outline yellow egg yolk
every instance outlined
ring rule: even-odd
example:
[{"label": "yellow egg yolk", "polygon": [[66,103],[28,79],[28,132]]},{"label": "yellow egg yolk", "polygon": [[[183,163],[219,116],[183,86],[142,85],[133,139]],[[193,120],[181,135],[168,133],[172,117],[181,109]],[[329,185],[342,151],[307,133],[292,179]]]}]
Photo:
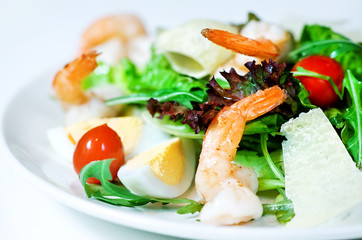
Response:
[{"label": "yellow egg yolk", "polygon": [[184,175],[184,166],[185,158],[182,146],[181,140],[178,138],[174,138],[147,151],[143,152],[128,160],[126,165],[130,169],[135,169],[142,166],[149,165],[155,175],[165,183],[169,185],[175,185],[179,183],[182,179]]},{"label": "yellow egg yolk", "polygon": [[70,141],[75,145],[86,132],[95,127],[105,124],[105,123],[111,128],[117,132],[121,139],[123,144],[125,153],[127,154],[131,153],[138,143],[141,137],[143,129],[143,122],[141,118],[137,117],[116,117],[112,118],[99,118],[87,120],[64,128]]}]

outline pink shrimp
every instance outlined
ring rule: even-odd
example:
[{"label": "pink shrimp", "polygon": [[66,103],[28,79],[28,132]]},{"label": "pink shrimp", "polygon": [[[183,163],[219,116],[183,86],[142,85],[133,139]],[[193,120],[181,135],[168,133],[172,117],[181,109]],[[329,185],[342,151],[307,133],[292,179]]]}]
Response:
[{"label": "pink shrimp", "polygon": [[[120,15],[110,16],[100,19],[87,28],[82,37],[79,57],[68,64],[61,70],[56,75],[53,81],[53,88],[58,99],[66,110],[70,105],[81,105],[87,103],[91,99],[81,87],[82,80],[92,73],[98,65],[96,59],[99,54],[92,50],[101,44],[111,39],[118,39],[122,46],[126,49],[127,44],[137,37],[145,35],[145,29],[142,22],[136,16],[120,14]],[[118,58],[124,56],[123,54],[119,54]]]},{"label": "pink shrimp", "polygon": [[275,44],[269,40],[265,39],[260,39],[256,40],[245,37],[241,35],[231,33],[226,31],[214,29],[209,29],[207,28],[202,30],[202,35],[209,40],[216,44],[231,50],[238,53],[244,54],[250,56],[257,56],[263,58],[275,58],[279,55],[279,51]]},{"label": "pink shrimp", "polygon": [[246,122],[254,119],[268,112],[282,103],[287,97],[286,93],[277,86],[273,87],[259,91],[254,94],[240,100],[229,107],[224,107],[212,121],[207,130],[203,140],[202,151],[200,155],[199,164],[195,179],[196,189],[204,198],[206,203],[200,214],[200,220],[204,222],[222,224],[235,224],[248,221],[261,217],[262,212],[262,206],[259,199],[248,186],[251,181],[257,181],[257,178],[250,178],[250,174],[246,175],[241,173],[246,170],[232,163],[236,153],[237,148],[242,137]]},{"label": "pink shrimp", "polygon": [[109,16],[98,20],[86,29],[82,36],[80,51],[82,53],[87,52],[93,49],[97,46],[111,39],[116,39],[125,47],[132,40],[138,37],[146,35],[146,31],[144,26],[141,20],[137,17],[133,15],[121,14],[119,15]]},{"label": "pink shrimp", "polygon": [[86,94],[81,87],[81,83],[83,79],[93,72],[98,65],[95,58],[99,55],[94,51],[82,55],[71,62],[65,65],[63,69],[57,72],[56,76],[54,78],[52,86],[58,99],[63,105],[65,107],[68,105],[79,105],[88,102],[89,98]]}]

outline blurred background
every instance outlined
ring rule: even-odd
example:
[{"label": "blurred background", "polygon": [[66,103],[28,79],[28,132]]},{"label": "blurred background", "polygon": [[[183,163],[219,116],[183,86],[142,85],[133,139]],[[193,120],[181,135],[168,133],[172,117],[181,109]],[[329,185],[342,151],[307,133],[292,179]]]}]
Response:
[{"label": "blurred background", "polygon": [[[154,31],[156,27],[171,27],[182,23],[190,19],[201,18],[215,19],[235,23],[241,23],[247,20],[247,12],[253,12],[264,20],[276,23],[293,30],[297,38],[303,24],[310,23],[318,23],[332,26],[336,30],[355,40],[362,41],[362,27],[360,14],[362,3],[357,0],[331,1],[317,1],[313,0],[295,1],[236,1],[227,0],[217,1],[202,1],[190,0],[176,1],[158,0],[148,1],[134,0],[130,1],[116,0],[97,1],[93,0],[67,0],[57,1],[35,0],[30,1],[22,0],[10,1],[0,0],[0,81],[2,90],[0,96],[0,111],[1,115],[12,97],[21,87],[47,72],[62,68],[62,66],[73,58],[79,45],[79,40],[83,30],[91,23],[98,18],[107,15],[120,12],[133,13],[139,15],[150,32]],[[139,231],[102,221],[78,212],[64,206],[30,183],[17,170],[13,160],[3,156],[4,146],[0,146],[0,239],[135,239],[161,239],[169,240],[174,238]]]}]

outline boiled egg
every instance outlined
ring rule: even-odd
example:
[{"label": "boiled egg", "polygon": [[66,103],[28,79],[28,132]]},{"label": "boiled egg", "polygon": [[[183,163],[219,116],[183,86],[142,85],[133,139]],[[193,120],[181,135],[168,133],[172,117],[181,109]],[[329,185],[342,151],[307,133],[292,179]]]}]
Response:
[{"label": "boiled egg", "polygon": [[192,183],[195,172],[196,160],[194,144],[191,140],[176,138],[170,138],[170,139],[136,155],[127,161],[126,164],[121,167],[118,173],[118,177],[125,187],[135,194],[164,198],[173,198],[181,195],[186,192]]},{"label": "boiled egg", "polygon": [[101,125],[106,124],[115,131],[117,132],[121,139],[124,147],[125,154],[129,154],[135,149],[138,144],[142,135],[143,127],[143,122],[141,118],[137,117],[115,117],[111,118],[96,118],[80,122],[67,127],[59,126],[52,128],[47,131],[47,136],[50,143],[52,147],[58,154],[64,158],[70,163],[72,162],[75,145],[86,132],[93,128]]},{"label": "boiled egg", "polygon": [[70,126],[65,128],[66,133],[67,131],[68,138],[73,142],[74,146],[86,132],[93,128],[101,125],[106,124],[115,131],[117,132],[121,139],[124,147],[125,155],[131,153],[138,143],[142,135],[143,125],[143,121],[140,117],[128,116],[126,117],[99,118],[87,120]]}]

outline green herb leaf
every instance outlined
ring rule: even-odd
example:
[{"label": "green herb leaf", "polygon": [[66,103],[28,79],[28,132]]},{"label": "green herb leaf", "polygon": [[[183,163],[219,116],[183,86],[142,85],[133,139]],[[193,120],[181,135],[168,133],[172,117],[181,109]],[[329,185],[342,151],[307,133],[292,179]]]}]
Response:
[{"label": "green herb leaf", "polygon": [[305,25],[302,32],[299,43],[296,49],[288,54],[288,61],[296,63],[300,59],[310,55],[316,54],[321,55],[328,56],[338,61],[345,70],[349,69],[358,79],[362,79],[362,44],[354,42],[344,36],[333,31],[331,28],[319,25]]},{"label": "green herb leaf", "polygon": [[192,102],[203,102],[206,96],[206,92],[201,90],[197,90],[189,92],[184,91],[180,91],[176,89],[163,89],[155,91],[144,93],[137,93],[111,99],[105,101],[107,105],[130,104],[143,104],[145,105],[150,98],[154,98],[160,102],[175,101],[184,106],[188,108],[192,109]]},{"label": "green herb leaf", "polygon": [[152,55],[150,60],[147,64],[144,71],[139,72],[134,64],[128,59],[123,59],[121,63],[123,68],[127,70],[125,74],[124,73],[125,79],[122,81],[127,85],[127,89],[132,93],[140,93],[151,92],[156,90],[165,89],[176,89],[179,91],[189,91],[196,88],[200,89],[204,89],[207,82],[206,79],[196,79],[192,77],[184,75],[179,74],[178,72],[174,71],[171,65],[165,56],[156,54],[153,49]]},{"label": "green herb leaf", "polygon": [[[240,165],[247,167],[252,167],[256,173],[256,174],[260,181],[260,179],[277,179],[276,175],[274,173],[269,166],[269,165],[264,156],[259,156],[258,152],[246,150],[240,150],[239,152],[238,150],[234,159],[235,164]],[[274,163],[278,166],[282,165],[283,164],[282,155],[282,150],[273,151],[270,155]]]},{"label": "green herb leaf", "polygon": [[284,174],[275,164],[268,151],[267,146],[268,134],[261,134],[261,146],[263,154],[269,166],[277,178],[283,183],[285,183],[285,179]]},{"label": "green herb leaf", "polygon": [[277,179],[258,179],[258,191],[274,190],[275,189],[281,188],[285,188],[285,184],[281,181]]},{"label": "green herb leaf", "polygon": [[274,115],[269,115],[262,117],[256,119],[252,121],[247,123],[243,134],[246,135],[258,134],[267,133],[272,133],[279,132],[280,128],[283,123],[285,123],[285,120],[281,115],[277,114],[272,114]]},{"label": "green herb leaf", "polygon": [[338,129],[340,129],[344,127],[346,122],[346,119],[345,119],[343,114],[339,109],[335,108],[330,108],[326,110],[325,109],[324,113],[327,117],[331,123],[333,125]]},{"label": "green herb leaf", "polygon": [[351,101],[350,106],[346,109],[346,113],[343,117],[348,121],[346,125],[343,129],[341,135],[343,141],[347,149],[355,161],[358,168],[362,169],[362,102],[361,98],[362,90],[362,82],[358,81],[350,71],[347,71],[347,75],[345,79],[345,86],[349,94]]},{"label": "green herb leaf", "polygon": [[143,113],[142,114],[142,118],[149,124],[163,131],[176,136],[185,138],[194,139],[203,139],[204,133],[203,131],[196,134],[192,128],[188,125],[182,123],[178,121],[177,122],[173,121],[168,117],[170,116],[163,116],[163,119],[155,118],[152,117],[149,112],[145,112]]},{"label": "green herb leaf", "polygon": [[263,215],[276,215],[277,219],[280,223],[285,224],[288,222],[295,216],[293,204],[292,204],[291,200],[283,200],[275,203],[269,204],[263,204]]},{"label": "green herb leaf", "polygon": [[292,72],[294,76],[307,76],[317,78],[328,81],[331,85],[333,88],[335,92],[339,97],[341,100],[343,97],[343,88],[341,93],[333,80],[330,76],[323,75],[312,71],[306,70],[305,68],[301,67],[297,67],[297,71]]},{"label": "green herb leaf", "polygon": [[[141,196],[131,193],[128,189],[123,186],[112,183],[109,181],[113,178],[109,169],[111,163],[114,159],[105,159],[107,160],[94,161],[90,163],[83,167],[79,175],[80,180],[85,189],[86,193],[89,198],[93,197],[99,200],[115,205],[131,207],[139,206],[144,205],[150,203],[154,203],[159,202],[163,204],[167,204],[171,203],[176,204],[189,204],[180,209],[183,214],[190,213],[194,213],[202,209],[203,204],[197,202],[193,200],[187,199],[176,199],[156,198],[145,196]],[[101,185],[94,185],[86,183],[87,179],[91,177],[98,178],[101,182]]]},{"label": "green herb leaf", "polygon": [[180,214],[186,214],[190,213],[193,214],[197,212],[200,212],[203,206],[204,205],[197,202],[193,202],[195,203],[191,203],[177,210],[177,213]]}]

